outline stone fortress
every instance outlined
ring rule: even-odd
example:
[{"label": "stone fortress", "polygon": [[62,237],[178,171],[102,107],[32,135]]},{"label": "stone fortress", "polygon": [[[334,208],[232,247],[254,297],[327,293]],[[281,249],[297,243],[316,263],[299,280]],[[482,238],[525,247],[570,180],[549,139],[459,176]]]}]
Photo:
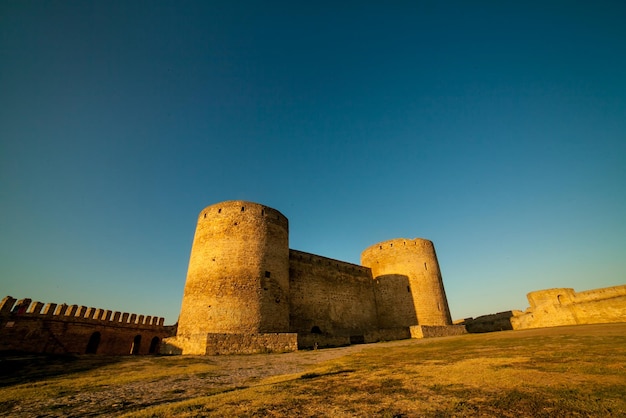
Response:
[{"label": "stone fortress", "polygon": [[373,245],[361,254],[362,266],[295,250],[289,248],[289,230],[287,218],[279,211],[260,204],[243,201],[227,201],[207,207],[199,215],[193,243],[176,336],[165,340],[163,351],[170,353],[195,354],[215,354],[292,351],[301,348],[333,346],[408,338],[459,334],[465,332],[464,326],[453,326],[433,242],[423,239],[396,239]]},{"label": "stone fortress", "polygon": [[358,265],[290,249],[288,219],[278,211],[260,204],[243,201],[228,201],[209,206],[200,212],[193,242],[179,320],[175,325],[165,327],[163,318],[117,312],[74,305],[34,302],[29,299],[17,300],[7,295],[0,303],[0,352],[63,353],[87,353],[113,355],[136,354],[193,354],[200,355],[294,351],[301,348],[314,348],[410,338],[421,338],[461,334],[466,332],[485,332],[592,323],[626,322],[626,285],[580,292],[565,288],[536,291],[528,294],[530,306],[525,312],[510,311],[452,322],[433,242],[423,239],[395,239],[378,243],[364,250]]}]

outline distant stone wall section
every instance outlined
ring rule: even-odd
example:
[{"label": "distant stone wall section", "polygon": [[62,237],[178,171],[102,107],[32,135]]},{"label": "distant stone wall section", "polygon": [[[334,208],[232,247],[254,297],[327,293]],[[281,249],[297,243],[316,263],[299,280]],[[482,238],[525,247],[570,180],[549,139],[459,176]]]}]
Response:
[{"label": "distant stone wall section", "polygon": [[522,313],[521,311],[507,311],[494,314],[485,315],[475,318],[466,318],[459,321],[455,321],[455,324],[465,325],[468,333],[481,333],[499,331],[513,330],[513,327],[511,323],[511,318]]},{"label": "distant stone wall section", "polygon": [[23,352],[65,354],[63,353],[124,355],[129,354],[157,354],[163,338],[170,336],[176,330],[164,326],[164,318],[126,313],[84,306],[62,304],[34,302],[30,299],[17,300],[7,295],[0,303],[0,352],[18,351]]},{"label": "distant stone wall section", "polygon": [[511,322],[513,329],[522,329],[581,324],[609,323],[618,322],[626,322],[626,285],[576,292],[570,288],[559,288],[530,292],[527,296],[530,306],[525,312],[511,317]]},{"label": "distant stone wall section", "polygon": [[518,310],[507,311],[473,318],[468,318],[454,322],[465,326],[468,332],[476,333],[549,327],[571,325],[626,322],[626,285],[576,292],[571,288],[558,288],[535,291],[526,294],[530,307],[523,312]]}]

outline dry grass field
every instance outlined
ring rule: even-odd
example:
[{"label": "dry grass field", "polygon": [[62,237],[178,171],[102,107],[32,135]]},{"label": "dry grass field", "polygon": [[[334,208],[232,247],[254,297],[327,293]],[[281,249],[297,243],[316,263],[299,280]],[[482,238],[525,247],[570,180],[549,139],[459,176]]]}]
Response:
[{"label": "dry grass field", "polygon": [[99,356],[23,357],[14,356],[0,358],[0,415],[15,417],[56,416],[199,417],[205,416],[384,417],[610,417],[626,417],[626,324],[605,324],[469,335],[427,340],[409,340],[332,349],[268,355],[198,357],[103,357]]}]

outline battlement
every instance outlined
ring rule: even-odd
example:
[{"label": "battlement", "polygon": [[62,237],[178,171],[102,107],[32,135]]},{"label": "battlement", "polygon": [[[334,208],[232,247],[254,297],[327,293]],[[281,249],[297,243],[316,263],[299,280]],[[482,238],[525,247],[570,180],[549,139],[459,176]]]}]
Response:
[{"label": "battlement", "polygon": [[15,319],[19,318],[44,319],[77,323],[78,322],[111,326],[151,328],[162,328],[164,325],[164,318],[160,317],[139,315],[132,313],[120,312],[84,306],[50,303],[46,304],[26,298],[19,300],[7,295],[0,303],[0,317]]}]

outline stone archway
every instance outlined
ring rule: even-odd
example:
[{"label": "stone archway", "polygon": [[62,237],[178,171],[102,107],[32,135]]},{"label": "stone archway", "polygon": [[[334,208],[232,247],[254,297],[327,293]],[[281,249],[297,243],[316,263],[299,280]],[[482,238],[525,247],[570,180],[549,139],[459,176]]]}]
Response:
[{"label": "stone archway", "polygon": [[131,352],[129,352],[133,355],[135,355],[139,354],[140,347],[141,341],[141,335],[136,335],[133,340],[133,342],[131,348]]},{"label": "stone archway", "polygon": [[153,337],[150,344],[149,350],[149,354],[158,354],[160,350],[159,351],[160,345],[160,341],[159,337]]},{"label": "stone archway", "polygon": [[87,354],[96,354],[101,338],[101,333],[99,332],[95,332],[93,333],[92,333],[89,339],[85,352]]}]

